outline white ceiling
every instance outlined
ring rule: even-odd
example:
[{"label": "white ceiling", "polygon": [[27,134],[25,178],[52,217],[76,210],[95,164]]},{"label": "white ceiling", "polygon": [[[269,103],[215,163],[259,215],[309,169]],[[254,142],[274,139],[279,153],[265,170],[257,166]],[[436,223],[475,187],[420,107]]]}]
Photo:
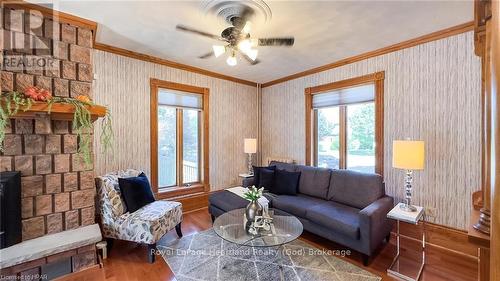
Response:
[{"label": "white ceiling", "polygon": [[103,43],[236,77],[261,83],[269,81],[339,60],[473,20],[473,1],[291,1],[266,1],[272,12],[272,19],[266,24],[254,25],[252,29],[252,37],[266,37],[295,36],[295,45],[291,47],[259,47],[260,64],[252,66],[241,60],[236,67],[231,67],[226,64],[224,57],[203,60],[196,57],[211,50],[211,45],[218,41],[194,35],[178,32],[175,28],[176,24],[182,24],[200,29],[217,35],[227,26],[212,16],[204,14],[201,1],[83,1],[56,1],[54,8],[59,10],[98,22],[97,42]]}]

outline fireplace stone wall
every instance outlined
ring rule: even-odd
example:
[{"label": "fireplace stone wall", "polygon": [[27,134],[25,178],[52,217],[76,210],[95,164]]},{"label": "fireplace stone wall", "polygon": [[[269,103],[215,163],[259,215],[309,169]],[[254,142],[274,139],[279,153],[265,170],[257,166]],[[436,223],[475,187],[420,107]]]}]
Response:
[{"label": "fireplace stone wall", "polygon": [[[0,154],[0,171],[20,171],[22,175],[22,237],[23,241],[96,223],[94,202],[95,192],[93,167],[84,165],[78,151],[78,137],[72,130],[70,121],[51,120],[49,116],[36,119],[11,119],[8,125],[3,145],[4,149]],[[56,18],[43,16],[40,12],[32,10],[13,9],[6,5],[0,9],[2,17],[1,41],[2,47],[1,92],[23,91],[30,86],[36,86],[47,89],[55,96],[72,97],[79,95],[92,95],[92,84],[93,74],[91,57],[92,45],[92,30],[57,21]],[[51,66],[41,67],[26,62],[32,59],[49,62],[53,62]],[[25,65],[17,65],[24,59]]]}]

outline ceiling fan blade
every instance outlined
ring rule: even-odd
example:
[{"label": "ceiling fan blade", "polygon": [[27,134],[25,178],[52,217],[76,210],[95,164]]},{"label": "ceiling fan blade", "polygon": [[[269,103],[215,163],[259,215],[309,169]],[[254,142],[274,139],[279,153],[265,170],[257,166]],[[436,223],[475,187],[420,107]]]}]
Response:
[{"label": "ceiling fan blade", "polygon": [[186,32],[193,33],[199,35],[217,40],[223,41],[227,41],[225,39],[220,36],[212,34],[202,31],[195,29],[182,25],[177,25],[176,28],[178,30]]},{"label": "ceiling fan blade", "polygon": [[214,56],[214,52],[212,50],[211,52],[204,54],[198,57],[198,58],[202,59],[206,59],[211,57]]},{"label": "ceiling fan blade", "polygon": [[281,38],[259,38],[258,41],[258,46],[293,46],[294,44],[294,37],[283,37]]},{"label": "ceiling fan blade", "polygon": [[240,53],[245,60],[252,65],[256,65],[256,64],[260,63],[260,60],[256,59],[257,60],[252,60],[249,56],[242,52],[240,52]]}]

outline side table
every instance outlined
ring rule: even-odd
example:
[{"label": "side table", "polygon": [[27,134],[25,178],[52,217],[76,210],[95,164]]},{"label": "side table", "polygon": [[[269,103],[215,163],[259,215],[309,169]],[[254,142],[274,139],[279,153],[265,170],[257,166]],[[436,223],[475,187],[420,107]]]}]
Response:
[{"label": "side table", "polygon": [[[387,270],[388,275],[404,280],[413,281],[418,281],[420,277],[424,267],[425,263],[425,211],[423,207],[419,206],[415,206],[418,210],[414,212],[408,212],[401,209],[400,206],[404,203],[398,203],[387,215],[388,218],[396,220],[397,224],[397,252],[391,264]],[[410,277],[405,275],[400,272],[400,266],[399,262],[400,252],[400,221],[416,225],[418,225],[421,220],[423,228],[422,235],[422,261],[419,269],[417,274],[415,278]]]},{"label": "side table", "polygon": [[254,175],[253,174],[249,174],[245,173],[246,174],[239,174],[239,177],[242,178],[242,186],[244,187],[248,187],[252,185],[253,185],[253,179]]}]

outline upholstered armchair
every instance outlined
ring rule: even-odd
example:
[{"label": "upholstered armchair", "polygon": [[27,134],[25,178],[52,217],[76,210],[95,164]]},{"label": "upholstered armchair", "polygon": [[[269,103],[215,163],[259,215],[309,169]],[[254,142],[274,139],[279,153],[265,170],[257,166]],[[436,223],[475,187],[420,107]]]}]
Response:
[{"label": "upholstered armchair", "polygon": [[169,231],[175,228],[178,236],[182,237],[181,227],[182,217],[182,204],[178,202],[157,200],[139,209],[132,213],[128,212],[119,188],[118,178],[131,177],[137,177],[141,172],[133,169],[129,169],[110,173],[96,178],[96,182],[98,198],[98,205],[101,221],[103,236],[107,239],[109,244],[112,244],[113,239],[123,240],[146,244],[148,245],[148,260],[152,263],[155,259],[154,249],[156,248],[156,242]]}]

